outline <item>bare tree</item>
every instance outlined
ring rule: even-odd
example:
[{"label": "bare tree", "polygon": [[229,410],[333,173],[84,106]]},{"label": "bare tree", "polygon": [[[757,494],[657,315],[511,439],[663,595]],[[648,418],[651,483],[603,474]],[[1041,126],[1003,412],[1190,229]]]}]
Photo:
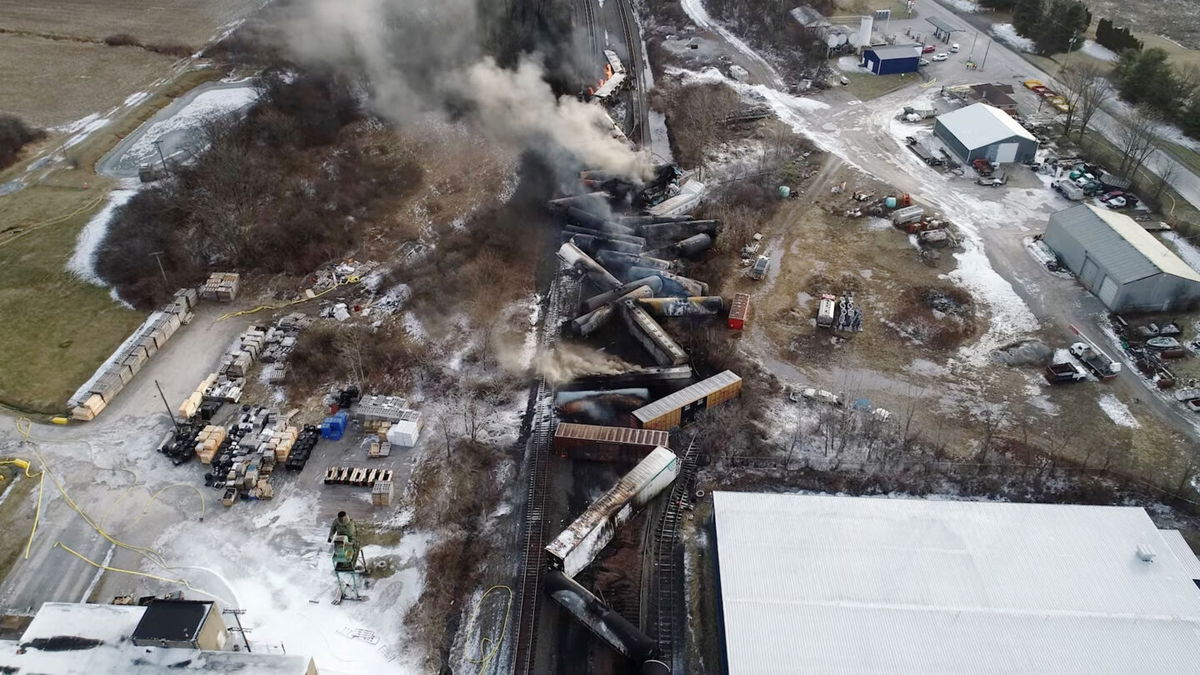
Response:
[{"label": "bare tree", "polygon": [[1174,161],[1161,162],[1161,170],[1158,174],[1153,195],[1153,202],[1158,205],[1161,211],[1161,200],[1166,187],[1171,183],[1175,176],[1177,165]]},{"label": "bare tree", "polygon": [[1119,173],[1133,180],[1146,159],[1155,150],[1155,119],[1153,115],[1140,108],[1132,113],[1121,118],[1117,136],[1118,147],[1122,155]]},{"label": "bare tree", "polygon": [[479,436],[484,425],[484,421],[481,417],[482,406],[477,396],[473,393],[465,393],[460,399],[460,411],[462,416],[464,433],[470,440],[472,444],[478,443]]},{"label": "bare tree", "polygon": [[1068,108],[1064,121],[1064,136],[1070,134],[1076,121],[1080,123],[1080,137],[1083,133],[1099,105],[1110,90],[1107,80],[1095,63],[1083,62],[1065,68],[1061,74]]},{"label": "bare tree", "polygon": [[1080,93],[1078,99],[1076,116],[1078,120],[1078,137],[1081,141],[1096,111],[1113,96],[1113,90],[1108,79],[1094,67],[1081,65],[1074,76],[1074,86],[1079,87]]}]

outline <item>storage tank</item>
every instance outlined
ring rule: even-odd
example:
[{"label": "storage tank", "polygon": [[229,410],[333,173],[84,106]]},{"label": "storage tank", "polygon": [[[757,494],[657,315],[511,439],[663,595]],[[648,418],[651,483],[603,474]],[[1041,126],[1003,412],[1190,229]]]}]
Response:
[{"label": "storage tank", "polygon": [[859,49],[870,46],[874,20],[872,16],[862,16],[859,28],[851,44]]},{"label": "storage tank", "polygon": [[713,243],[712,237],[708,234],[701,233],[684,239],[676,243],[673,248],[677,255],[684,257],[689,257],[698,254],[711,247]]}]

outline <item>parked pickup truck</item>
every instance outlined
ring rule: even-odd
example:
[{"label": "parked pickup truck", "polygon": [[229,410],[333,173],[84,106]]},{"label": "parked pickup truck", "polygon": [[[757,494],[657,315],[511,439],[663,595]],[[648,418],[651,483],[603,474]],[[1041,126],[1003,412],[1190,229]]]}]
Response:
[{"label": "parked pickup truck", "polygon": [[1086,196],[1084,190],[1074,183],[1068,180],[1058,180],[1052,184],[1052,188],[1057,192],[1066,198],[1072,201],[1082,201]]},{"label": "parked pickup truck", "polygon": [[1079,365],[1069,361],[1061,363],[1055,363],[1046,367],[1044,375],[1045,379],[1051,384],[1059,384],[1077,382],[1087,379],[1087,371]]},{"label": "parked pickup truck", "polygon": [[1120,371],[1122,365],[1085,342],[1076,342],[1069,347],[1070,354],[1079,360],[1084,366],[1098,377],[1105,380],[1114,378]]}]

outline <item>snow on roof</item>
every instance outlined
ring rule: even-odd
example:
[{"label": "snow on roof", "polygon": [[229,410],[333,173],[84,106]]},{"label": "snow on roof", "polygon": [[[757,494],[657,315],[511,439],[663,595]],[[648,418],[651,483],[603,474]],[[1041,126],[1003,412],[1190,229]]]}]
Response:
[{"label": "snow on roof", "polygon": [[1125,283],[1152,276],[1161,272],[1200,283],[1200,274],[1130,217],[1106,208],[1100,208],[1087,204],[1081,204],[1052,214],[1051,220],[1087,246],[1088,255],[1093,258],[1118,282]]},{"label": "snow on roof", "polygon": [[278,673],[302,675],[308,671],[311,660],[309,656],[205,650],[136,647],[130,642],[129,637],[146,611],[146,607],[51,602],[43,604],[17,644],[27,645],[33,640],[68,636],[97,640],[101,643],[90,648],[49,651],[27,646],[23,654],[17,654],[16,645],[0,643],[0,673],[6,668],[15,668],[17,673],[44,673],[56,675],[89,675],[97,673],[150,673],[201,672],[221,673],[240,672],[270,675]]},{"label": "snow on roof", "polygon": [[790,10],[789,14],[801,25],[805,27],[828,26],[829,22],[827,18],[814,8],[806,5],[801,5]]},{"label": "snow on roof", "polygon": [[1036,138],[1008,114],[999,109],[984,103],[977,103],[940,115],[935,119],[969,149],[977,149],[1016,136],[1036,142]]},{"label": "snow on roof", "polygon": [[[859,673],[996,674],[1041,672],[1063,674],[1192,672],[1200,658],[1200,591],[1192,581],[1192,562],[1153,523],[1142,508],[716,492],[714,496],[721,597],[729,672],[733,675]],[[1138,545],[1146,545],[1157,554],[1151,563],[1138,558]]]}]

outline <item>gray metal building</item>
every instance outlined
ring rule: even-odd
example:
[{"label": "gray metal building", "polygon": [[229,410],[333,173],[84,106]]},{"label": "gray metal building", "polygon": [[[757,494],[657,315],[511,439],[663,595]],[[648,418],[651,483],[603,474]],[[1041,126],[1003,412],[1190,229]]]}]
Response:
[{"label": "gray metal building", "polygon": [[1043,240],[1056,253],[1067,268],[1112,311],[1173,311],[1200,302],[1200,274],[1128,216],[1105,209],[1083,204],[1052,214]]},{"label": "gray metal building", "polygon": [[938,116],[935,121],[933,134],[945,143],[947,147],[965,163],[982,158],[998,164],[1033,161],[1039,143],[1035,137],[1008,114],[999,109],[984,103],[978,103]]}]

